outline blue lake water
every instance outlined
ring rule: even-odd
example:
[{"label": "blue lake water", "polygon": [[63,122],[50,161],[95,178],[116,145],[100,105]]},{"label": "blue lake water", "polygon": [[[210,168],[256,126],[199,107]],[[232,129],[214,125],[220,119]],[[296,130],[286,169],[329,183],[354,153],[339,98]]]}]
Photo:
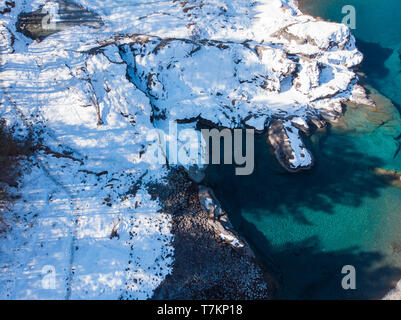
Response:
[{"label": "blue lake water", "polygon": [[[397,153],[400,141],[396,139],[401,133],[401,120],[397,107],[401,105],[401,64],[398,50],[401,46],[401,1],[303,0],[302,5],[308,13],[334,21],[342,21],[341,7],[350,4],[355,5],[357,14],[357,28],[354,33],[358,41],[358,46],[366,58],[361,70],[366,75],[362,82],[370,89],[378,104],[377,108],[362,106],[347,106],[344,117],[340,123],[315,133],[305,141],[316,158],[316,166],[308,172],[296,174],[287,173],[278,165],[263,135],[256,138],[255,171],[251,176],[234,176],[234,167],[222,165],[208,167],[206,183],[212,187],[236,227],[256,250],[271,272],[275,274],[280,286],[278,298],[305,299],[327,299],[382,298],[401,278],[401,190],[389,185],[374,173],[375,168],[380,168],[401,171],[401,153]],[[341,270],[344,265],[354,265],[357,273],[357,290],[343,290],[341,286]]]}]

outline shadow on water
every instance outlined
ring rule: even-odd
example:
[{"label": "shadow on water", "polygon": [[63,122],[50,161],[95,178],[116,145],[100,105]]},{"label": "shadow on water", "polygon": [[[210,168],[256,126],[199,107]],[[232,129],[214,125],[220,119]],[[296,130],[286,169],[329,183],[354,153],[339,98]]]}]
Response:
[{"label": "shadow on water", "polygon": [[[393,49],[384,47],[377,43],[366,42],[358,38],[356,43],[357,47],[364,55],[364,59],[362,63],[361,70],[367,77],[364,81],[376,88],[382,88],[383,84],[380,82],[386,80],[391,84],[391,77],[388,79],[390,72],[389,68],[386,65],[386,61],[391,57],[394,52]],[[389,96],[399,113],[401,114],[401,106],[398,99],[395,97]],[[401,65],[401,51],[398,51],[399,59]]]},{"label": "shadow on water", "polygon": [[[317,161],[313,169],[304,173],[292,174],[285,172],[277,163],[263,136],[256,137],[255,145],[255,172],[250,176],[236,176],[233,167],[227,165],[209,166],[206,183],[212,187],[235,226],[261,255],[267,263],[269,269],[278,271],[281,275],[283,288],[281,298],[302,299],[371,299],[383,297],[401,277],[401,269],[384,265],[384,256],[378,252],[363,252],[357,247],[336,251],[325,251],[318,234],[300,242],[290,242],[286,244],[272,246],[271,241],[253,224],[243,217],[244,212],[256,224],[268,215],[280,217],[291,216],[295,223],[307,226],[314,225],[305,214],[306,211],[322,215],[335,215],[335,206],[342,205],[352,208],[358,208],[366,198],[379,198],[381,189],[387,186],[373,174],[373,169],[383,165],[383,160],[365,154],[355,146],[349,137],[336,133],[335,141],[330,140],[330,146],[326,140],[330,133],[329,129],[324,133],[316,133],[307,143]],[[341,286],[341,267],[349,264],[354,265],[358,273],[357,290],[343,290]]]}]

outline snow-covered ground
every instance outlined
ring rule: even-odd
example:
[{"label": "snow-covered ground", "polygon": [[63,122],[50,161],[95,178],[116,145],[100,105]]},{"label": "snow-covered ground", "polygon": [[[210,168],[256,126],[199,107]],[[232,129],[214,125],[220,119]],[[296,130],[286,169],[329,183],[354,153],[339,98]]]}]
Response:
[{"label": "snow-covered ground", "polygon": [[[32,159],[21,164],[25,169],[18,189],[12,191],[21,196],[5,215],[11,227],[0,239],[0,298],[25,299],[55,298],[143,299],[150,297],[153,291],[171,270],[174,255],[170,230],[170,217],[161,212],[157,199],[150,199],[145,183],[165,178],[168,170],[151,157],[156,141],[147,141],[146,134],[155,126],[163,129],[168,121],[201,118],[226,127],[248,126],[261,130],[268,126],[271,119],[283,119],[293,151],[292,166],[308,166],[312,160],[302,142],[296,123],[306,123],[313,119],[334,119],[341,115],[341,102],[350,98],[357,80],[352,68],[361,62],[362,56],[355,47],[353,38],[346,26],[319,21],[301,14],[291,0],[236,1],[224,0],[161,1],[133,0],[78,0],[74,1],[99,15],[105,24],[98,28],[79,25],[60,31],[39,42],[27,38],[16,30],[17,14],[37,10],[53,1],[39,0],[17,1],[10,11],[0,15],[0,115],[21,139],[32,136],[36,150]],[[6,5],[6,1],[0,1],[0,12]]]}]

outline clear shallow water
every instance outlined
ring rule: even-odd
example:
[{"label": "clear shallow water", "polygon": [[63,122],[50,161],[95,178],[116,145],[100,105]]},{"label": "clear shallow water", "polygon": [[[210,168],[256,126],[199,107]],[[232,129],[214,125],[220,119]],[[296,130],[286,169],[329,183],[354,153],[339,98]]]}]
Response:
[{"label": "clear shallow water", "polygon": [[[401,124],[399,113],[391,102],[377,93],[378,109],[354,106],[347,107],[343,121],[334,127],[316,133],[307,139],[307,144],[314,154],[317,164],[312,170],[299,174],[289,174],[279,167],[266,142],[266,136],[259,136],[256,141],[255,170],[254,175],[243,177],[235,176],[233,166],[210,166],[207,173],[207,182],[214,190],[235,225],[255,248],[280,280],[281,286],[279,298],[310,299],[365,298],[382,298],[401,277],[401,190],[388,185],[373,173],[374,168],[383,168],[401,171],[401,154],[397,155],[398,143],[394,138],[401,134]],[[391,30],[389,35],[385,32],[389,27],[370,27],[370,20],[361,13],[371,14],[372,5],[381,1],[314,1],[315,7],[311,13],[327,18],[341,20],[341,8],[343,4],[356,3],[359,20],[356,36],[365,39],[362,50],[368,59],[362,69],[367,75],[365,81],[401,105],[399,98],[401,82],[396,81],[395,67],[400,68],[400,62],[395,60],[393,50],[397,45],[397,34],[401,32],[401,28]],[[346,291],[341,288],[341,268],[345,265],[354,265],[357,271],[357,291]],[[401,10],[386,8],[373,12],[392,15],[401,14]],[[381,23],[399,23],[400,19],[394,21],[379,15]],[[392,4],[401,9],[401,3],[394,1],[382,1]],[[367,30],[361,27],[363,21],[369,24]],[[376,36],[380,29],[386,37]],[[383,41],[372,45],[365,41]],[[391,71],[386,66],[393,64]],[[385,55],[386,48],[391,48]]]}]

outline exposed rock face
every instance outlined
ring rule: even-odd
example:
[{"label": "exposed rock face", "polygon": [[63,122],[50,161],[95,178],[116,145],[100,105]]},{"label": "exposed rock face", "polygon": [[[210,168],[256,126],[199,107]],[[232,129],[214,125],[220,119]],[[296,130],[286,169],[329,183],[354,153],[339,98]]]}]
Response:
[{"label": "exposed rock face", "polygon": [[205,186],[199,184],[198,189],[198,195],[200,203],[205,211],[208,213],[210,217],[219,218],[225,214],[218,200],[214,194],[213,190]]},{"label": "exposed rock face", "polygon": [[[202,207],[194,184],[181,178],[167,186],[163,182],[170,168],[154,161],[150,154],[157,146],[155,141],[147,141],[146,133],[156,128],[164,130],[170,121],[195,125],[197,121],[205,121],[216,127],[253,128],[261,132],[270,127],[272,144],[282,165],[291,172],[310,167],[313,159],[301,140],[302,132],[308,133],[310,123],[320,127],[342,115],[341,102],[363,98],[354,69],[363,59],[349,30],[342,25],[319,21],[300,12],[291,0],[232,1],[226,0],[155,1],[125,0],[86,1],[32,0],[14,2],[0,0],[0,115],[21,139],[32,138],[35,146],[34,157],[25,164],[19,199],[8,215],[14,228],[8,239],[1,239],[1,245],[12,252],[4,258],[8,268],[0,268],[0,296],[28,299],[65,298],[146,299],[168,274],[172,274],[154,296],[172,298],[266,298],[272,295],[271,280],[266,282],[260,267],[248,251],[249,247],[232,232],[224,216],[214,219]],[[42,290],[36,277],[45,263],[57,267],[57,291]],[[160,196],[163,207],[143,187],[151,181],[163,185],[154,195]],[[191,179],[201,182],[202,172],[195,172]],[[219,210],[215,199],[212,204],[213,212]],[[51,240],[48,236],[50,226],[55,235]],[[26,39],[21,32],[30,37],[41,41]],[[173,252],[171,231],[175,238]]]},{"label": "exposed rock face", "polygon": [[270,299],[275,290],[275,281],[267,275],[257,261],[248,245],[234,231],[226,216],[219,221],[205,209],[204,200],[212,194],[211,190],[205,187],[200,187],[198,198],[197,185],[187,179],[185,172],[173,170],[166,185],[149,185],[153,197],[159,197],[163,204],[163,209],[172,216],[172,231],[174,235],[174,250],[175,260],[172,273],[167,277],[155,292],[153,299]]},{"label": "exposed rock face", "polygon": [[397,301],[401,300],[401,281],[397,284],[396,288],[389,292],[383,299],[384,300],[397,300]]},{"label": "exposed rock face", "polygon": [[31,39],[38,40],[43,40],[44,38],[53,34],[72,27],[80,25],[98,28],[104,25],[103,24],[102,20],[98,14],[87,10],[83,7],[69,0],[57,0],[53,2],[48,2],[37,10],[29,13],[22,13],[18,16],[18,20],[16,25],[17,31],[21,32]]},{"label": "exposed rock face", "polygon": [[187,170],[188,175],[191,179],[193,181],[197,183],[201,183],[204,180],[205,176],[205,168],[197,165],[191,165]]},{"label": "exposed rock face", "polygon": [[356,85],[355,84],[354,89],[350,98],[350,101],[354,103],[359,104],[370,106],[375,106],[376,104],[374,100],[368,97],[366,92],[365,88],[360,85]]}]

